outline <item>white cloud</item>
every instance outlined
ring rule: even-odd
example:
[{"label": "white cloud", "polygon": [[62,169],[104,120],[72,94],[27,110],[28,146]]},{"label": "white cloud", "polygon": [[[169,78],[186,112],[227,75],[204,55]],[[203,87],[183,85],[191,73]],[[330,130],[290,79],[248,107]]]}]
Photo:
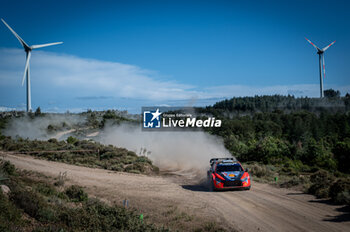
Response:
[{"label": "white cloud", "polygon": [[13,108],[0,106],[0,112],[10,111],[17,110],[16,108]]},{"label": "white cloud", "polygon": [[[179,100],[189,98],[197,93],[192,90],[192,86],[181,84],[174,81],[158,80],[159,78],[157,73],[136,66],[114,62],[109,62],[90,59],[83,59],[78,57],[67,55],[62,55],[40,51],[34,51],[32,55],[31,64],[31,70],[32,82],[44,83],[58,87],[62,87],[70,90],[74,89],[82,93],[88,93],[92,96],[102,92],[106,95],[117,97],[144,99],[162,99]],[[23,73],[25,56],[24,52],[18,49],[0,49],[0,86],[4,87],[9,85],[14,86],[18,84]]]},{"label": "white cloud", "polygon": [[[163,101],[165,105],[169,101],[187,100],[187,101],[217,98],[229,98],[235,96],[246,96],[280,94],[284,95],[291,94],[298,96],[304,96],[315,97],[319,95],[319,84],[286,85],[266,86],[229,85],[223,86],[210,86],[202,88],[165,79],[156,72],[141,68],[134,65],[80,58],[75,56],[41,51],[34,51],[32,55],[31,65],[32,85],[55,92],[55,96],[65,95],[73,99],[84,97],[92,99],[97,96],[106,96],[116,98],[150,100]],[[23,74],[25,58],[24,52],[19,49],[6,49],[4,48],[0,50],[0,90],[10,87],[19,87]],[[338,89],[344,94],[350,90],[350,86],[327,86],[327,88],[333,88]]]}]

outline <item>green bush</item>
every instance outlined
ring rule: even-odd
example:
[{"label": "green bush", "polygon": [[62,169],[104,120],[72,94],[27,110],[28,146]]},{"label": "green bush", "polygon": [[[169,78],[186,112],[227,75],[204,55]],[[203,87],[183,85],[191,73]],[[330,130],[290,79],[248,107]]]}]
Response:
[{"label": "green bush", "polygon": [[23,224],[23,222],[21,218],[21,211],[15,207],[15,206],[8,198],[4,196],[4,195],[1,190],[0,193],[0,231],[15,231],[15,228],[17,228]]},{"label": "green bush", "polygon": [[224,231],[226,230],[217,224],[218,223],[212,222],[205,222],[202,227],[203,228],[196,229],[195,232],[217,232]]},{"label": "green bush", "polygon": [[274,173],[272,170],[274,169],[272,165],[267,165],[255,163],[251,164],[246,164],[245,167],[248,168],[249,168],[249,172],[252,176],[261,177],[269,177],[273,176],[273,172]]},{"label": "green bush", "polygon": [[332,200],[336,203],[341,204],[345,204],[350,205],[350,192],[348,191],[343,191],[339,193],[338,193],[335,198],[332,198]]},{"label": "green bush", "polygon": [[18,207],[22,209],[29,215],[37,219],[40,219],[39,211],[48,206],[47,205],[47,204],[41,196],[35,192],[26,190],[21,187],[17,186],[15,186],[15,187],[11,189],[11,199],[17,206]]},{"label": "green bush", "polygon": [[69,136],[66,141],[68,142],[66,143],[72,144],[76,144],[79,140],[77,138],[70,136]]},{"label": "green bush", "polygon": [[49,207],[43,207],[45,208],[40,208],[37,214],[38,214],[38,219],[42,222],[56,222],[58,219],[56,213],[56,212],[53,208]]},{"label": "green bush", "polygon": [[51,143],[58,144],[58,140],[55,138],[51,138],[47,140],[50,144]]},{"label": "green bush", "polygon": [[36,191],[46,196],[58,195],[57,191],[56,190],[52,185],[45,183],[38,183],[40,184],[36,185]]},{"label": "green bush", "polygon": [[281,186],[279,187],[288,188],[299,185],[301,183],[300,179],[296,176],[293,176],[292,178],[286,181],[279,184]]},{"label": "green bush", "polygon": [[88,195],[85,192],[81,187],[76,185],[72,185],[66,189],[65,193],[69,198],[71,200],[75,202],[80,202],[85,201],[88,199]]},{"label": "green bush", "polygon": [[117,156],[118,155],[114,152],[106,152],[102,154],[101,153],[100,158],[101,160],[106,159],[111,159]]},{"label": "green bush", "polygon": [[342,172],[349,173],[350,173],[350,167],[349,169],[350,159],[350,138],[348,138],[342,142],[338,142],[334,148],[333,151],[335,157],[338,163],[338,170]]},{"label": "green bush", "polygon": [[334,181],[335,179],[335,177],[331,174],[328,172],[324,170],[319,170],[310,176],[311,185],[308,190],[308,193],[314,194],[317,198],[325,198],[329,197],[330,187]]},{"label": "green bush", "polygon": [[254,160],[265,163],[265,164],[270,163],[277,163],[272,161],[274,161],[284,157],[290,153],[289,147],[287,142],[281,139],[275,138],[277,137],[268,136],[263,139],[255,144],[255,146],[251,148],[247,155],[246,159],[249,160]]},{"label": "green bush", "polygon": [[329,190],[329,195],[335,203],[343,204],[347,204],[350,205],[350,178],[344,179],[346,178],[341,178],[331,185],[331,186]]},{"label": "green bush", "polygon": [[0,169],[8,175],[14,175],[16,171],[15,166],[8,161],[2,161],[0,164]]}]

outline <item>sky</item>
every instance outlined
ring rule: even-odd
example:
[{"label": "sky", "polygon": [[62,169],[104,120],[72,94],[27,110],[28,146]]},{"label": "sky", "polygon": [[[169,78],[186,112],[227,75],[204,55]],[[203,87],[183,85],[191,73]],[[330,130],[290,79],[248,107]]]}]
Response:
[{"label": "sky", "polygon": [[[33,50],[30,66],[32,93],[32,109],[40,106],[43,111],[53,112],[116,109],[137,113],[141,111],[141,106],[167,105],[174,106],[196,106],[209,105],[223,99],[238,96],[271,95],[276,94],[315,97],[319,97],[319,83],[318,56],[315,49],[306,41],[305,36],[321,48],[336,40],[335,44],[325,52],[326,74],[324,81],[325,89],[333,88],[341,91],[343,96],[350,91],[349,53],[350,31],[350,3],[346,1],[183,1],[80,1],[0,0],[0,16],[30,45],[62,41],[64,44]],[[25,53],[19,42],[11,33],[5,25],[0,22],[0,110],[25,109],[26,97],[26,87],[21,85],[25,62]]]}]

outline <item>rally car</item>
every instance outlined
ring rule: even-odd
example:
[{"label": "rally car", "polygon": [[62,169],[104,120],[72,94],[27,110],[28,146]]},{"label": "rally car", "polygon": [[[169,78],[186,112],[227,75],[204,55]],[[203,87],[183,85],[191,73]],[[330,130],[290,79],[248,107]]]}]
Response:
[{"label": "rally car", "polygon": [[238,188],[246,190],[250,190],[251,186],[250,176],[247,169],[243,169],[242,165],[234,158],[214,158],[210,160],[210,168],[208,171],[208,179],[211,190],[228,189],[233,189]]}]

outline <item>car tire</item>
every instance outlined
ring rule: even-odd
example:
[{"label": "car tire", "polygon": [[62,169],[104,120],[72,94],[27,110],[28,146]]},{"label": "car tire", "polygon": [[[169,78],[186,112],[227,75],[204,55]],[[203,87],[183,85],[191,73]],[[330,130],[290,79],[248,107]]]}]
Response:
[{"label": "car tire", "polygon": [[214,192],[215,191],[215,187],[212,179],[209,179],[208,182],[209,192]]}]

